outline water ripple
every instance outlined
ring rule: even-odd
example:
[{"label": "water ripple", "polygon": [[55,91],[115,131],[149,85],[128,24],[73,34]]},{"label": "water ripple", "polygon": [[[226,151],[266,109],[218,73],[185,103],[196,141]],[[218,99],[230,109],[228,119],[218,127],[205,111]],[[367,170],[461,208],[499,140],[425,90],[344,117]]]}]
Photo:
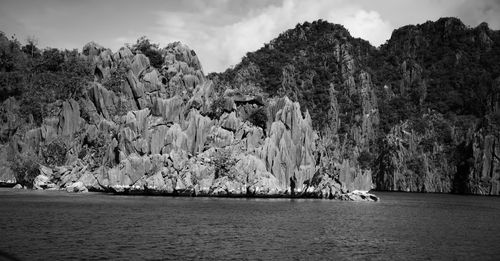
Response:
[{"label": "water ripple", "polygon": [[382,203],[358,203],[321,200],[194,198],[112,196],[101,194],[69,194],[58,192],[35,192],[0,189],[0,260],[7,259],[6,254],[25,260],[175,260],[181,259],[196,260],[386,260],[402,259],[407,260],[496,260],[500,254],[498,244],[500,237],[500,197],[486,197],[392,193],[380,193]]}]

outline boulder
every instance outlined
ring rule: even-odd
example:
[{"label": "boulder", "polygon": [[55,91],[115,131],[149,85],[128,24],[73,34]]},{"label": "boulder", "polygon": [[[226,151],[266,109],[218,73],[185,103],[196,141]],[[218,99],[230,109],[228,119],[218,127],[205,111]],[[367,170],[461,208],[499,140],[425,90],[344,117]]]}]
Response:
[{"label": "boulder", "polygon": [[166,184],[161,171],[159,171],[145,179],[145,187],[147,190],[161,192],[167,192],[170,190],[169,189]]},{"label": "boulder", "polygon": [[135,55],[132,60],[132,65],[131,67],[132,71],[136,77],[138,77],[150,66],[150,62],[148,57],[141,53],[139,53]]},{"label": "boulder", "polygon": [[73,183],[74,184],[81,182],[88,190],[97,191],[101,190],[102,189],[94,175],[94,174],[88,171],[84,171],[86,172],[79,178],[77,182]]},{"label": "boulder", "polygon": [[221,117],[222,127],[230,131],[235,132],[240,128],[241,124],[242,124],[240,119],[236,116],[236,112],[232,112],[228,114],[225,114]]},{"label": "boulder", "polygon": [[78,181],[66,187],[66,191],[72,193],[79,193],[88,192],[88,190],[85,185],[84,185],[82,181]]},{"label": "boulder", "polygon": [[134,55],[131,50],[127,47],[121,47],[113,56],[114,60],[119,61],[130,60],[132,59]]},{"label": "boulder", "polygon": [[149,70],[145,72],[143,77],[142,79],[144,83],[144,87],[146,92],[148,93],[157,92],[165,92],[164,84],[166,84],[166,78],[161,75],[156,69],[152,69],[154,70]]},{"label": "boulder", "polygon": [[53,176],[53,170],[50,168],[46,166],[42,165],[41,164],[39,168],[40,174],[42,174],[50,178],[51,177]]},{"label": "boulder", "polygon": [[367,191],[362,191],[356,190],[354,191],[340,196],[340,199],[350,201],[370,201],[374,202],[379,201],[379,199],[376,195],[368,193]]},{"label": "boulder", "polygon": [[51,183],[50,179],[48,176],[41,174],[37,176],[36,176],[33,182],[33,188],[37,190],[42,190],[48,187],[46,186]]}]

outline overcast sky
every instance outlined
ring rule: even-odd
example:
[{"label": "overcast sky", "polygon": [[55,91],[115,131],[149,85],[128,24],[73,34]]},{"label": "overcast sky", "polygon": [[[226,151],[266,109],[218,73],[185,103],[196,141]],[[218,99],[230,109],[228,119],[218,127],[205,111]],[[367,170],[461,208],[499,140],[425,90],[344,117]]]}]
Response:
[{"label": "overcast sky", "polygon": [[485,20],[493,29],[500,29],[500,0],[481,1],[477,0],[386,0],[382,1],[368,0],[234,0],[140,0],[0,0],[0,30],[9,36],[14,35],[24,44],[27,36],[35,36],[39,41],[40,47],[75,48],[81,49],[86,42],[94,41],[115,51],[126,43],[134,43],[137,38],[144,35],[164,48],[169,42],[178,41],[184,42],[197,52],[206,73],[223,70],[238,63],[247,52],[255,51],[287,29],[292,28],[298,23],[320,19],[344,25],[353,36],[364,38],[377,47],[389,38],[392,30],[408,24],[417,24],[447,16],[458,17],[466,24],[474,27]]}]

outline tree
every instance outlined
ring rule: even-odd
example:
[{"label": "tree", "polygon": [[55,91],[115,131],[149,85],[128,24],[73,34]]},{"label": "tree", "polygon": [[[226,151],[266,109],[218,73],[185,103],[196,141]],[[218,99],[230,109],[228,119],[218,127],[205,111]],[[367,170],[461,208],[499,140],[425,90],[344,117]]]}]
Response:
[{"label": "tree", "polygon": [[39,168],[41,160],[34,152],[30,151],[20,153],[16,154],[11,162],[11,167],[14,172],[16,176],[17,183],[28,187],[32,187],[35,179],[40,173]]},{"label": "tree", "polygon": [[159,46],[160,45],[151,43],[149,39],[145,36],[141,36],[132,47],[132,50],[135,52],[139,51],[149,58],[150,62],[151,65],[156,68],[161,68],[161,67],[163,63],[163,59],[160,51],[159,50]]},{"label": "tree", "polygon": [[13,36],[9,40],[4,33],[0,31],[0,72],[9,72],[23,70],[25,69],[26,62],[26,58],[24,54],[21,50],[21,46],[18,40]]},{"label": "tree", "polygon": [[37,47],[39,43],[38,39],[34,36],[28,36],[26,39],[26,45],[22,47],[22,51],[28,55],[32,58],[34,58],[40,56],[40,51]]}]

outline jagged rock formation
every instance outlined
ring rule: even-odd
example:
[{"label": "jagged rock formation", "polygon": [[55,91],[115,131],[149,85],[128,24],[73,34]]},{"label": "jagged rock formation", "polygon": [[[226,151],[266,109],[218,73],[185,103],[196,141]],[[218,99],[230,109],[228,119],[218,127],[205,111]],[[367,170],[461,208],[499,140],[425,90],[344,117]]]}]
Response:
[{"label": "jagged rock formation", "polygon": [[[11,118],[6,119],[2,132],[11,142],[15,154],[30,151],[52,164],[43,164],[33,184],[36,189],[64,189],[70,192],[93,191],[108,191],[124,193],[148,193],[181,195],[244,196],[282,196],[287,195],[334,198],[348,200],[377,200],[373,197],[349,193],[357,189],[369,190],[346,176],[352,171],[348,162],[344,167],[344,176],[331,178],[320,187],[315,186],[311,180],[321,181],[325,177],[319,170],[317,162],[317,133],[313,130],[311,118],[307,111],[302,111],[300,105],[286,97],[269,99],[256,92],[242,92],[236,88],[227,88],[223,90],[205,77],[196,53],[179,42],[167,45],[161,52],[164,61],[161,68],[152,67],[147,56],[124,47],[115,53],[94,43],[87,44],[83,49],[82,57],[93,65],[94,81],[89,84],[81,97],[54,102],[52,116],[44,118],[40,127],[32,124],[15,122],[17,101],[12,98],[5,101],[1,106]],[[53,151],[62,151],[62,161],[56,162]],[[26,126],[24,132],[16,132],[16,124]],[[329,194],[322,193],[323,189],[329,189]],[[8,162],[1,166],[8,169]]]},{"label": "jagged rock formation", "polygon": [[372,174],[375,187],[381,190],[470,193],[476,194],[499,195],[500,179],[498,148],[499,125],[498,96],[500,73],[500,33],[489,29],[484,23],[475,28],[468,28],[455,18],[443,18],[437,21],[414,26],[406,26],[395,30],[390,40],[378,49],[371,46],[365,41],[351,37],[343,27],[322,21],[300,24],[284,33],[256,52],[250,53],[234,68],[212,77],[223,86],[239,86],[243,90],[251,86],[267,95],[288,96],[310,112],[313,125],[319,133],[319,169],[346,184],[353,184],[369,189]]},{"label": "jagged rock formation", "polygon": [[444,18],[434,22],[428,22],[421,25],[404,27],[395,31],[387,44],[382,47],[378,58],[388,57],[384,59],[374,60],[374,66],[380,68],[376,73],[377,81],[384,84],[384,90],[380,92],[380,97],[384,102],[381,113],[387,134],[383,139],[384,148],[380,154],[380,161],[376,168],[379,189],[411,191],[467,193],[490,195],[500,195],[500,180],[499,161],[496,157],[498,148],[498,135],[500,131],[498,123],[498,97],[500,70],[498,63],[500,47],[500,35],[498,31],[493,31],[484,23],[475,28],[468,28],[460,20],[453,18]]},{"label": "jagged rock formation", "polygon": [[[0,162],[5,181],[14,175],[9,166],[14,154],[32,151],[54,169],[50,178],[56,186],[69,187],[80,181],[90,190],[210,195],[276,195],[291,194],[293,188],[298,195],[331,198],[356,198],[356,190],[366,191],[372,189],[404,191],[467,193],[491,195],[500,195],[500,33],[483,24],[471,29],[454,18],[442,18],[437,21],[403,27],[394,31],[387,43],[376,49],[363,39],[354,39],[342,26],[320,21],[301,24],[285,32],[256,52],[248,53],[241,63],[223,73],[205,76],[195,52],[178,42],[161,49],[154,46],[141,52],[124,47],[115,53],[94,43],[86,45],[81,56],[92,65],[93,82],[86,87],[83,94],[50,102],[43,117],[23,117],[19,103],[14,97],[4,98],[0,111],[2,123],[0,127],[1,152],[7,159]],[[64,158],[51,154],[56,151],[64,151]],[[148,59],[151,53],[157,54],[155,59]]]},{"label": "jagged rock formation", "polygon": [[312,23],[305,23],[287,31],[255,53],[249,53],[236,68],[217,76],[216,80],[231,86],[237,86],[241,89],[247,89],[250,84],[269,95],[288,96],[312,112],[312,124],[319,131],[320,139],[318,149],[318,167],[332,178],[341,182],[350,191],[356,189],[369,190],[373,187],[371,170],[365,161],[378,151],[373,146],[378,136],[379,115],[375,87],[366,68],[366,58],[374,49],[368,42],[358,39],[353,39],[343,27],[320,21]]}]

